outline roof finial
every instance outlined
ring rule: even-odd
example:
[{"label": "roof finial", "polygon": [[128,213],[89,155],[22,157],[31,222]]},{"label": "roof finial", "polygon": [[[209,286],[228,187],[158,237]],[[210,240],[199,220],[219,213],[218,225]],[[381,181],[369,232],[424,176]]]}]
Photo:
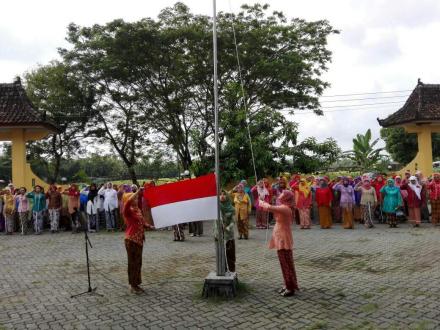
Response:
[{"label": "roof finial", "polygon": [[21,85],[21,80],[20,76],[16,76],[14,82],[14,84],[18,84]]},{"label": "roof finial", "polygon": [[419,77],[418,80],[417,86],[418,84],[418,86],[423,85],[423,83]]}]

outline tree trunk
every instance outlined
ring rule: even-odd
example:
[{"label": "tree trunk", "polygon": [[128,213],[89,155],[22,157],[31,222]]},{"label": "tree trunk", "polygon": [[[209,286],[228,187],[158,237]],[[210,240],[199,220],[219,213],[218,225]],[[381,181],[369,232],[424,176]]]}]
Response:
[{"label": "tree trunk", "polygon": [[55,161],[54,169],[53,171],[51,181],[53,181],[49,183],[56,183],[58,179],[59,175],[61,159],[61,156],[57,155],[56,154]]},{"label": "tree trunk", "polygon": [[139,188],[139,184],[138,182],[136,173],[133,167],[133,166],[130,165],[128,166],[127,167],[130,178],[131,179],[133,184],[136,184]]},{"label": "tree trunk", "polygon": [[185,170],[190,170],[192,163],[192,159],[190,154],[188,150],[185,150],[183,154],[180,158],[181,158],[181,163],[184,171]]}]

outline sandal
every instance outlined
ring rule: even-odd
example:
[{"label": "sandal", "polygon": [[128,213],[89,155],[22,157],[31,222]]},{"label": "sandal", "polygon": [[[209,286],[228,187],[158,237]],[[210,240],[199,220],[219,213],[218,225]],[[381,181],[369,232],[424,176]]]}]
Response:
[{"label": "sandal", "polygon": [[282,294],[283,292],[287,290],[285,287],[283,287],[277,291],[278,294]]},{"label": "sandal", "polygon": [[294,291],[290,291],[286,289],[285,291],[280,294],[281,296],[286,297],[294,296],[295,294],[295,292]]}]

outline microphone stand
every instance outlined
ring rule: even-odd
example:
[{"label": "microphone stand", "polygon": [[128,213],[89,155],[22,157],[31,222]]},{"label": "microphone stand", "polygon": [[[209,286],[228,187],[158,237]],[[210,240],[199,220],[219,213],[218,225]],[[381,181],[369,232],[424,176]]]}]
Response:
[{"label": "microphone stand", "polygon": [[83,295],[88,294],[99,296],[104,296],[96,292],[97,287],[93,288],[91,286],[90,267],[88,250],[89,244],[91,249],[93,247],[88,236],[87,226],[84,226],[85,240],[86,261],[87,267],[88,283],[88,287],[87,291],[77,294],[71,296],[71,298],[75,298]]}]

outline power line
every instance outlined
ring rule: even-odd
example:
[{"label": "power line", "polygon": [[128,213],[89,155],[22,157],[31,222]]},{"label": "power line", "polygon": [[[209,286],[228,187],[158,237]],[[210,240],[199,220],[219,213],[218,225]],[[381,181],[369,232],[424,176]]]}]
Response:
[{"label": "power line", "polygon": [[[351,105],[341,105],[327,106],[321,107],[315,110],[323,110],[326,112],[332,112],[330,111],[325,111],[327,109],[342,109],[346,108],[345,111],[352,110],[357,110],[352,108],[376,107],[380,105],[380,108],[384,108],[381,106],[386,105],[401,104],[405,101],[392,101],[388,102],[383,102],[363,103]],[[91,118],[90,116],[78,115],[65,115],[59,114],[55,117],[61,117],[67,119],[72,119]],[[314,111],[310,109],[305,109],[303,110],[299,109],[295,109],[299,112],[294,114],[299,114],[314,113]],[[294,109],[281,109],[277,111],[287,112],[296,111]]]},{"label": "power line", "polygon": [[320,103],[326,103],[343,102],[355,101],[370,100],[386,99],[393,98],[399,98],[408,97],[409,95],[410,94],[406,94],[404,95],[392,96],[374,97],[361,98],[349,99],[343,99],[335,100],[323,101]]},{"label": "power line", "polygon": [[362,104],[348,105],[336,106],[332,106],[322,107],[322,109],[340,108],[343,107],[358,107],[370,105],[378,105],[395,104],[404,102],[402,101],[395,101],[393,102],[386,102],[368,103]]},{"label": "power line", "polygon": [[360,93],[342,94],[328,95],[320,96],[320,98],[340,97],[351,96],[371,95],[379,94],[383,94],[398,93],[409,92],[413,90],[397,90],[399,91],[394,91],[376,92],[370,92]]},{"label": "power line", "polygon": [[[382,102],[370,103],[351,105],[345,105],[335,106],[321,107],[316,109],[317,111],[321,110],[330,109],[334,109],[345,108],[352,109],[354,106],[355,108],[362,107],[367,107],[372,106],[374,107],[380,105],[396,104],[403,103],[403,101],[397,101],[393,102]],[[280,109],[279,111],[287,112],[296,111],[294,110],[303,112],[306,111],[310,111],[310,113],[315,112],[313,109],[307,109],[301,110],[303,109]]]},{"label": "power line", "polygon": [[[339,109],[333,110],[321,111],[325,114],[328,113],[346,111],[354,111],[352,112],[363,110],[371,110],[375,111],[378,110],[382,111],[385,109],[381,108],[373,108],[369,107],[371,108],[367,108],[349,109]],[[295,116],[298,115],[313,114],[316,112],[310,111],[308,112],[299,112],[294,114]],[[394,110],[391,108],[387,109],[390,110]]]},{"label": "power line", "polygon": [[[355,112],[361,110],[371,110],[375,111],[378,110],[382,111],[387,110],[395,110],[395,107],[389,106],[385,107],[381,106],[382,107],[374,106],[363,106],[365,107],[351,108],[344,108],[340,109],[326,110],[322,111],[323,113],[327,113],[345,111],[350,111]],[[309,114],[313,114],[316,112],[314,111],[309,111],[311,110],[303,111],[299,110],[299,111],[294,113],[294,115]]]}]

